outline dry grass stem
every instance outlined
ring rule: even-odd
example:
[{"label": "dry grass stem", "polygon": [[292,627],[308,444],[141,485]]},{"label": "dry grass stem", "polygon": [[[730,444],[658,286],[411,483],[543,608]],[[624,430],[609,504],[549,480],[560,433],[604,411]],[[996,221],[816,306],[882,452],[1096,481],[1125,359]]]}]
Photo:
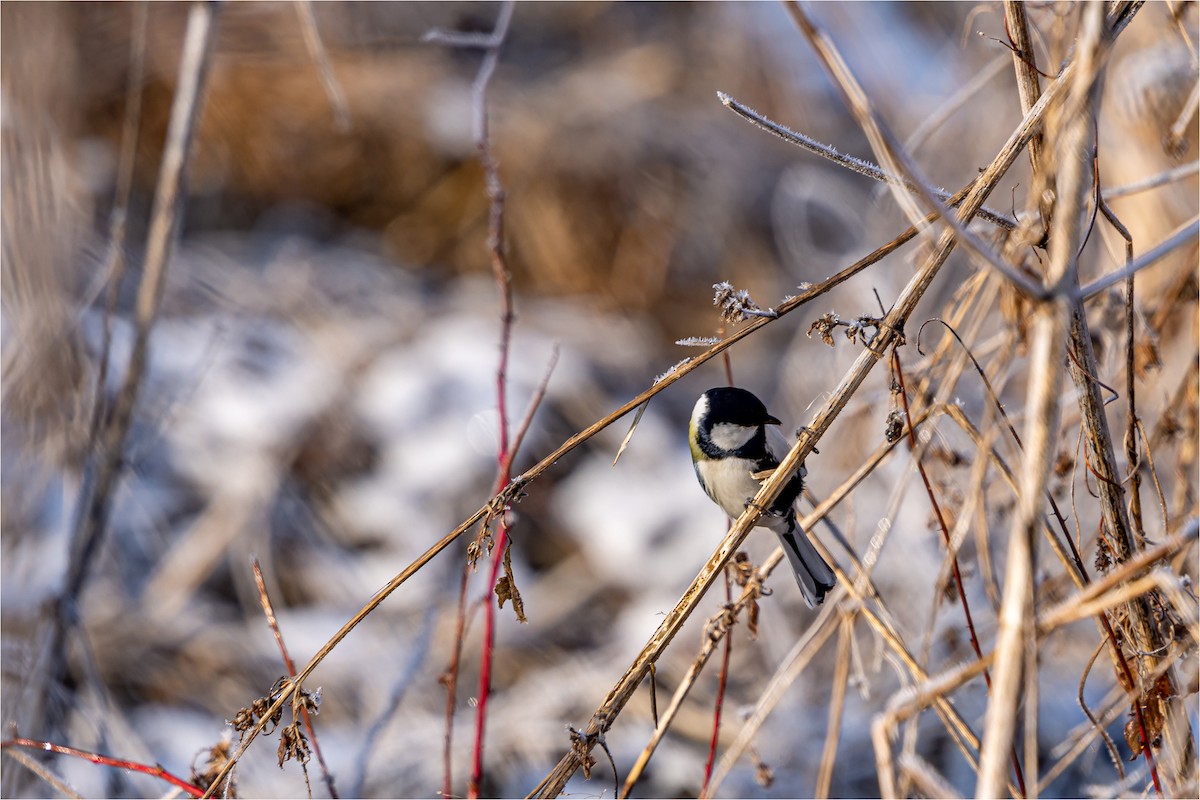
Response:
[{"label": "dry grass stem", "polygon": [[921,794],[930,798],[953,798],[958,796],[958,791],[935,769],[926,761],[918,756],[912,754],[902,753],[897,760],[898,765],[904,777],[908,778]]},{"label": "dry grass stem", "polygon": [[[42,695],[54,694],[68,672],[66,653],[67,639],[78,619],[78,601],[107,528],[111,503],[146,366],[149,337],[160,302],[181,213],[182,185],[205,87],[216,9],[207,3],[198,2],[191,6],[179,68],[179,78],[167,131],[167,142],[160,168],[135,309],[135,334],[127,371],[108,424],[101,435],[92,440],[95,448],[76,504],[67,575],[55,609],[55,617],[46,651],[52,661],[44,673],[47,683]],[[48,714],[50,719],[60,719],[62,714]]]},{"label": "dry grass stem", "polygon": [[835,672],[833,682],[833,692],[829,707],[828,722],[816,784],[815,798],[829,798],[841,729],[842,717],[844,712],[845,698],[850,675],[850,652],[853,639],[854,617],[852,611],[843,614],[839,629],[839,635],[835,661]]},{"label": "dry grass stem", "polygon": [[[1035,530],[1041,525],[1042,501],[1054,456],[1059,422],[1063,352],[1070,315],[1068,301],[1061,296],[1076,270],[1081,233],[1078,223],[1090,182],[1083,169],[1095,134],[1094,89],[1105,22],[1103,6],[1097,5],[1083,9],[1079,44],[1072,65],[1056,85],[1063,85],[1069,75],[1070,89],[1055,118],[1058,126],[1048,125],[1047,148],[1052,149],[1059,171],[1049,250],[1050,261],[1044,281],[1053,297],[1035,304],[1030,329],[1030,381],[1026,405],[1029,410],[1026,425],[1019,511],[1011,529],[996,648],[998,655],[986,721],[976,794],[980,798],[1000,796],[1020,702],[1023,670],[1036,671],[1036,651],[1028,647],[1033,613],[1034,582],[1032,549]],[[1041,100],[1050,98],[1052,89]]]},{"label": "dry grass stem", "polygon": [[13,748],[4,748],[4,755],[20,764],[64,797],[82,800],[83,796],[77,792],[65,781],[39,761],[23,751]]},{"label": "dry grass stem", "polygon": [[318,72],[322,88],[327,96],[338,131],[347,132],[352,129],[352,122],[344,91],[336,77],[330,64],[328,54],[320,36],[311,0],[296,0],[294,7],[299,19],[306,49]]}]

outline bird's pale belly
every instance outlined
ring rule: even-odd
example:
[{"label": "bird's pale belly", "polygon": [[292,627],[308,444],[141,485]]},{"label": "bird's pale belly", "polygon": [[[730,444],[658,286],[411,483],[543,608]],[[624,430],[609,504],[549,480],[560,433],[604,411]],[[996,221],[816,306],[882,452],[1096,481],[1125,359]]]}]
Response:
[{"label": "bird's pale belly", "polygon": [[718,460],[704,460],[695,462],[695,468],[702,485],[711,498],[731,517],[736,519],[742,514],[748,501],[752,500],[762,486],[752,475],[756,468],[756,462],[732,457]]}]

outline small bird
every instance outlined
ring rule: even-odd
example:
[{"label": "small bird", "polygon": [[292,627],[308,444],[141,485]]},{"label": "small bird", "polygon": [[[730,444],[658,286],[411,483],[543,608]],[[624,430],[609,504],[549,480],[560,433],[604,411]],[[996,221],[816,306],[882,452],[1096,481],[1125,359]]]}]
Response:
[{"label": "small bird", "polygon": [[[689,427],[691,453],[696,474],[703,489],[731,518],[737,519],[761,489],[763,474],[777,468],[780,462],[767,443],[765,426],[781,424],[755,395],[743,389],[722,387],[707,390],[695,404]],[[822,603],[826,593],[836,585],[835,574],[817,551],[797,522],[793,505],[802,490],[806,469],[802,467],[786,484],[774,503],[759,519],[757,525],[772,529],[781,540],[806,604],[810,609]]]}]

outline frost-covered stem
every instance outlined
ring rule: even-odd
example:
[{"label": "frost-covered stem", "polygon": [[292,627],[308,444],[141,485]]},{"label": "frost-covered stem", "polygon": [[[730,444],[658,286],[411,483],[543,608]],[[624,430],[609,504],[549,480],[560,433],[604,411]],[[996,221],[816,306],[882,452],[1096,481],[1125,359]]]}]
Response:
[{"label": "frost-covered stem", "polygon": [[848,107],[884,166],[907,179],[907,187],[916,197],[911,197],[895,184],[890,184],[894,199],[914,225],[920,217],[917,200],[930,212],[936,212],[966,249],[1030,296],[1041,297],[1042,288],[1010,265],[986,243],[949,213],[911,157],[905,151],[870,101],[860,83],[850,70],[833,41],[795,0],[786,6],[794,22],[808,40],[829,76],[840,90]]},{"label": "frost-covered stem", "polygon": [[[919,191],[912,182],[885,171],[873,163],[847,155],[806,135],[768,118],[724,92],[718,91],[717,96],[721,103],[749,122],[787,142],[814,154],[825,158],[853,172],[883,183],[902,187],[911,192]],[[1000,227],[1010,230],[1017,228],[1017,221],[986,207],[979,210],[978,216]],[[961,196],[956,197],[943,189],[938,188],[932,190],[939,199],[953,207],[961,200]]]},{"label": "frost-covered stem", "polygon": [[[492,267],[501,299],[501,327],[496,382],[498,421],[497,471],[494,493],[503,492],[510,485],[512,456],[510,452],[506,395],[508,362],[511,342],[511,331],[514,318],[511,278],[504,255],[503,223],[505,194],[499,176],[497,164],[491,151],[487,120],[486,90],[499,60],[499,53],[513,16],[515,2],[507,2],[502,6],[488,47],[472,88],[476,144],[484,174],[489,205],[488,245]],[[487,705],[490,694],[492,661],[494,649],[496,604],[491,596],[496,585],[507,544],[508,527],[502,509],[492,553],[487,598],[484,604],[484,624],[472,767],[467,797],[478,798],[482,777]]]}]

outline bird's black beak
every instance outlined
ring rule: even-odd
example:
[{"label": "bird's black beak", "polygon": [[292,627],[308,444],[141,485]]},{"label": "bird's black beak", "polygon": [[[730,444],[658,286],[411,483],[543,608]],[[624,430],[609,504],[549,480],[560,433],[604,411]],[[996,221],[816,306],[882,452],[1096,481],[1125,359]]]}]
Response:
[{"label": "bird's black beak", "polygon": [[770,415],[767,415],[764,421],[764,424],[781,425],[781,421]]}]

